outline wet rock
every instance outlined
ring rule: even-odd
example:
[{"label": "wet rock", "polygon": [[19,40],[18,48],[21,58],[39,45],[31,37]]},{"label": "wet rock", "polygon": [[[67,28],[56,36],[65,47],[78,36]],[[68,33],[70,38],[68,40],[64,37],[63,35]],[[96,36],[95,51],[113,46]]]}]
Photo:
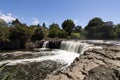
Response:
[{"label": "wet rock", "polygon": [[49,41],[49,48],[54,49],[59,49],[61,44],[61,41],[57,40],[58,41]]},{"label": "wet rock", "polygon": [[[49,40],[47,46],[46,44],[46,48],[55,49],[59,49],[61,44],[61,40]],[[41,40],[43,41],[39,41],[35,43],[35,44],[37,48],[42,48],[43,44],[44,44],[45,40]]]},{"label": "wet rock", "polygon": [[45,41],[43,40],[41,41],[36,41],[35,43],[35,47],[38,48],[42,48],[42,46]]}]

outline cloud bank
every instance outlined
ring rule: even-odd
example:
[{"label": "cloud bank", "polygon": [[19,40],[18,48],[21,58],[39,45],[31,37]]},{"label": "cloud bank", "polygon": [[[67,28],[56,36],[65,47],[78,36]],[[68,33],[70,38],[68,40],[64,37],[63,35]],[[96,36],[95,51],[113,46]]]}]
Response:
[{"label": "cloud bank", "polygon": [[11,22],[11,21],[16,19],[16,17],[15,17],[10,13],[4,14],[0,12],[0,19],[2,19],[6,22],[9,23],[7,22]]}]

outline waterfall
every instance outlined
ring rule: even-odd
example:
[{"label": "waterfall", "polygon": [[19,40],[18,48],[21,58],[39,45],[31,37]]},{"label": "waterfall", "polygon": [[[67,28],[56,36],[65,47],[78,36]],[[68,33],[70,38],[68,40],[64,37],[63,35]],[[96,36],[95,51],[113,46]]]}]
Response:
[{"label": "waterfall", "polygon": [[49,41],[45,41],[43,44],[42,48],[47,48],[47,47],[49,43]]},{"label": "waterfall", "polygon": [[[65,50],[71,52],[80,53],[78,54],[83,54],[86,50],[90,49],[94,49],[98,48],[96,49],[100,48],[101,50],[101,47],[95,46],[93,44],[89,44],[86,42],[81,41],[77,41],[73,40],[74,41],[61,41],[60,45],[59,45],[61,50]],[[56,45],[54,41],[50,42],[49,41],[45,41],[43,44],[42,48],[50,48],[58,49],[57,47],[58,47],[58,44],[57,46],[56,48]]]},{"label": "waterfall", "polygon": [[72,52],[74,52],[82,54],[85,53],[83,52],[89,49],[93,49],[100,48],[101,50],[101,47],[94,46],[93,44],[84,43],[80,41],[62,41],[61,44],[61,48],[59,49],[66,50]]}]

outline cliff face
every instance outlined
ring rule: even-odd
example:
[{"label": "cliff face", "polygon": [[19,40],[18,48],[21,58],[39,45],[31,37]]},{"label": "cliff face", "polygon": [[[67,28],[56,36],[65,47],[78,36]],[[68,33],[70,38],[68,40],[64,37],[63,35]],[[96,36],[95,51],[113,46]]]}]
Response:
[{"label": "cliff face", "polygon": [[45,80],[120,80],[120,46],[113,46],[111,47],[106,47],[102,50],[89,50],[87,51],[82,55],[78,58],[77,57],[74,61],[66,70],[57,72],[47,76]]}]

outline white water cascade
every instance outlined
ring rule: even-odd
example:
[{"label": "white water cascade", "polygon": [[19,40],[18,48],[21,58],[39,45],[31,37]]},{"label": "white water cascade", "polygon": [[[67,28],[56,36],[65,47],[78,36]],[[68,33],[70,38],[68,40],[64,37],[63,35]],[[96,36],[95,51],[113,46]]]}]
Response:
[{"label": "white water cascade", "polygon": [[61,48],[62,50],[66,50],[70,52],[75,52],[76,53],[83,54],[84,52],[85,51],[89,49],[94,49],[98,48],[96,49],[100,48],[101,50],[101,47],[98,47],[91,44],[85,43],[80,42],[82,41],[62,41],[61,44]]},{"label": "white water cascade", "polygon": [[[89,49],[102,49],[102,47],[98,47],[91,44],[85,43],[80,42],[82,41],[62,41],[60,47],[61,45],[60,49],[54,49],[50,51],[45,51],[44,47],[45,49],[48,45],[49,41],[45,41],[47,42],[44,42],[42,48],[44,50],[39,49],[37,49],[41,51],[39,52],[33,53],[35,55],[38,54],[46,54],[43,56],[41,56],[33,58],[18,59],[14,60],[5,60],[0,62],[0,65],[5,63],[9,63],[8,65],[24,64],[26,64],[32,62],[40,62],[46,60],[52,60],[57,62],[69,64],[67,66],[71,64],[76,57],[78,57],[84,53],[84,51],[88,50]],[[47,55],[49,54],[54,54],[52,55]],[[30,53],[27,54],[29,54],[32,53],[31,51]],[[9,54],[13,54],[15,53],[11,53]],[[17,53],[16,54],[17,56]]]},{"label": "white water cascade", "polygon": [[45,41],[43,44],[42,48],[47,48],[47,46],[49,43],[49,41]]}]

